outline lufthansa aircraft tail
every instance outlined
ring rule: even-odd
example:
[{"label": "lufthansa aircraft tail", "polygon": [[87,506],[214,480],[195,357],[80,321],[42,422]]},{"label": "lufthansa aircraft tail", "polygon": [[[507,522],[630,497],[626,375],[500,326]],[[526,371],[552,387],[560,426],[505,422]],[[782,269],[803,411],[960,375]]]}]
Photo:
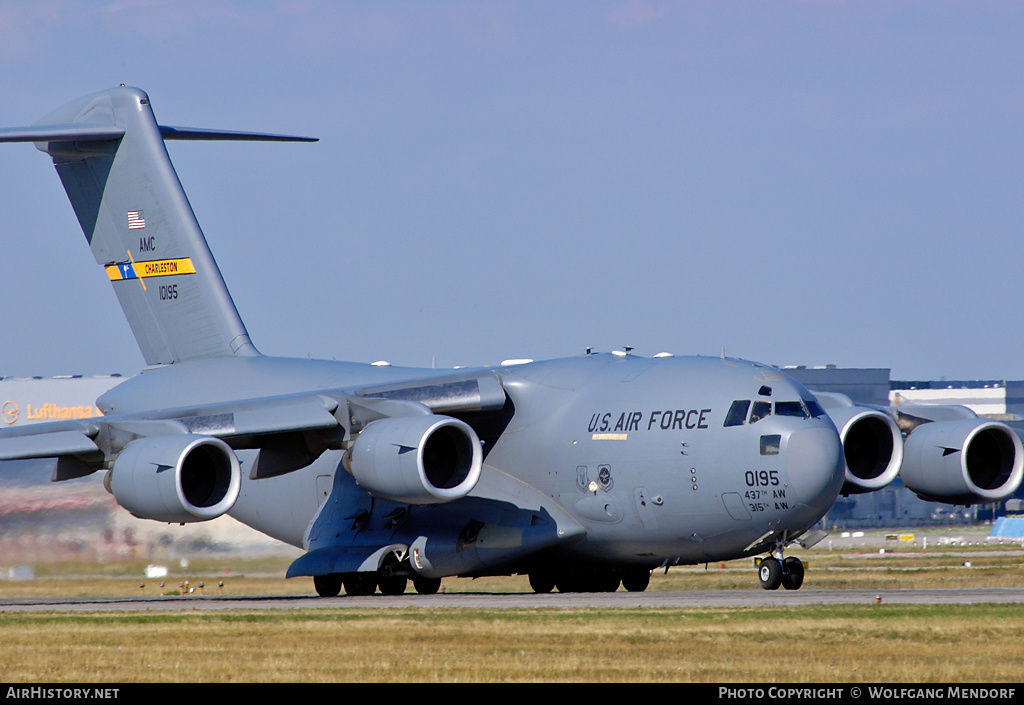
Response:
[{"label": "lufthansa aircraft tail", "polygon": [[31,127],[0,130],[0,142],[35,142],[38,149],[50,154],[97,262],[104,267],[148,365],[158,365],[205,357],[260,355],[250,340],[168,156],[163,140],[233,140],[316,141],[311,138],[161,126],[157,123],[146,92],[122,86],[81,98],[51,113]]}]

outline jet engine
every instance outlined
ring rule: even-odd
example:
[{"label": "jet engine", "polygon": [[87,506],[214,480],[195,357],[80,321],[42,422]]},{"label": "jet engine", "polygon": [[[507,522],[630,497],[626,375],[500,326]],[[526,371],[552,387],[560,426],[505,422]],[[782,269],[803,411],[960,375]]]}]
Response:
[{"label": "jet engine", "polygon": [[230,447],[218,438],[193,434],[143,438],[129,443],[119,455],[105,480],[106,485],[120,505],[137,517],[176,523],[204,521],[218,517],[230,510],[238,497],[241,483],[239,461]]},{"label": "jet engine", "polygon": [[838,430],[843,447],[845,462],[845,476],[841,494],[846,495],[875,491],[887,485],[894,480],[899,472],[904,453],[902,434],[895,421],[889,416],[881,411],[859,406],[846,406],[827,410]]},{"label": "jet engine", "polygon": [[344,459],[344,465],[362,487],[375,496],[410,504],[435,504],[464,497],[473,489],[479,479],[482,468],[482,452],[479,437],[469,425],[454,418],[438,415],[387,418],[371,422],[361,431]]},{"label": "jet engine", "polygon": [[978,418],[924,423],[918,426],[905,441],[903,466],[899,473],[905,485],[924,499],[967,505],[1003,500],[1017,490],[1024,474],[1024,452],[1019,436],[1005,424]]}]

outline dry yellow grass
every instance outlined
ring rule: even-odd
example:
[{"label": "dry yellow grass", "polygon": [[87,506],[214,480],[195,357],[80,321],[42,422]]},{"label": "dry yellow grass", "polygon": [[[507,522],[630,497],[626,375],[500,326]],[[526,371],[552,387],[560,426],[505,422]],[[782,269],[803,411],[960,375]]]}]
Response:
[{"label": "dry yellow grass", "polygon": [[[1019,605],[923,606],[900,605],[842,606],[792,608],[640,609],[608,610],[508,609],[487,611],[433,609],[365,610],[357,608],[221,613],[0,614],[0,680],[8,683],[297,682],[739,682],[748,683],[811,682],[1019,682],[1024,615]],[[1019,546],[979,547],[945,551],[908,551],[896,554],[814,551],[799,554],[809,563],[806,588],[893,589],[897,588],[1024,587],[1024,555]],[[123,595],[139,593],[143,564],[100,565],[37,566],[36,580],[0,582],[0,597],[56,595]],[[313,594],[309,579],[283,580],[287,560],[246,561],[235,558],[192,562],[188,573],[165,578],[165,591],[176,591],[184,578],[212,594],[223,579],[226,594]],[[752,560],[655,572],[650,590],[757,588]],[[444,581],[446,592],[530,592],[525,576]],[[148,580],[144,592],[156,595],[159,581]]]},{"label": "dry yellow grass", "polygon": [[136,682],[494,682],[508,681],[639,682],[1019,682],[1020,644],[1024,634],[1024,615],[1017,606],[979,606],[953,608],[909,606],[814,607],[790,609],[613,610],[602,612],[567,610],[506,610],[486,612],[432,610],[260,612],[242,614],[128,615],[16,615],[0,619],[0,678],[5,682],[131,683]]}]

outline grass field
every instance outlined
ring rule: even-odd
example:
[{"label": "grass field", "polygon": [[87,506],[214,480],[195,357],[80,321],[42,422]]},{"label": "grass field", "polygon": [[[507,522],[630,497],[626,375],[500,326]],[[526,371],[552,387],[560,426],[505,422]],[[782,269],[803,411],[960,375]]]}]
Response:
[{"label": "grass field", "polygon": [[136,614],[6,615],[1,621],[0,678],[6,683],[31,682],[123,683],[140,682],[509,682],[513,681],[646,682],[1019,682],[1024,616],[1018,605],[980,605],[949,608],[929,606],[852,606],[791,609],[511,610],[484,611],[411,609],[378,611],[353,609],[212,614]]},{"label": "grass field", "polygon": [[[89,683],[174,682],[714,682],[777,683],[800,682],[1019,682],[1024,661],[1024,612],[1019,605],[919,606],[907,605],[845,605],[784,608],[617,609],[613,610],[537,609],[470,610],[434,609],[371,610],[355,608],[217,613],[9,613],[0,615],[0,680],[9,683],[68,682]],[[806,588],[1024,587],[1024,552],[1018,544],[918,548],[874,545],[798,552],[808,565]],[[0,582],[0,596],[159,594],[159,581],[141,579],[144,564],[127,563],[111,565],[59,564],[35,566],[36,579]],[[231,594],[312,594],[310,579],[283,580],[287,559],[218,558],[191,559],[188,570],[173,570],[164,581],[167,593],[187,579],[191,588]],[[655,572],[650,590],[728,589],[757,587],[752,560]],[[529,592],[525,577],[445,580],[445,592]]]}]

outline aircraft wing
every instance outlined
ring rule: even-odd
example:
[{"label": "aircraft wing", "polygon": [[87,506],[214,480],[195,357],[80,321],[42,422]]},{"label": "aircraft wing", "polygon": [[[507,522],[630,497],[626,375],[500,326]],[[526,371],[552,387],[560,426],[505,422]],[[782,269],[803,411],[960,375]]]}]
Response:
[{"label": "aircraft wing", "polygon": [[309,464],[325,450],[342,448],[369,424],[383,419],[498,410],[505,405],[505,393],[495,373],[488,371],[469,372],[421,380],[236,401],[193,407],[111,415],[87,419],[51,422],[0,430],[0,461],[40,458],[60,458],[51,480],[58,481],[81,476],[111,465],[129,445],[141,439],[180,436],[216,438],[234,450],[258,449],[267,451],[253,467],[249,476],[253,479],[281,475]]}]

